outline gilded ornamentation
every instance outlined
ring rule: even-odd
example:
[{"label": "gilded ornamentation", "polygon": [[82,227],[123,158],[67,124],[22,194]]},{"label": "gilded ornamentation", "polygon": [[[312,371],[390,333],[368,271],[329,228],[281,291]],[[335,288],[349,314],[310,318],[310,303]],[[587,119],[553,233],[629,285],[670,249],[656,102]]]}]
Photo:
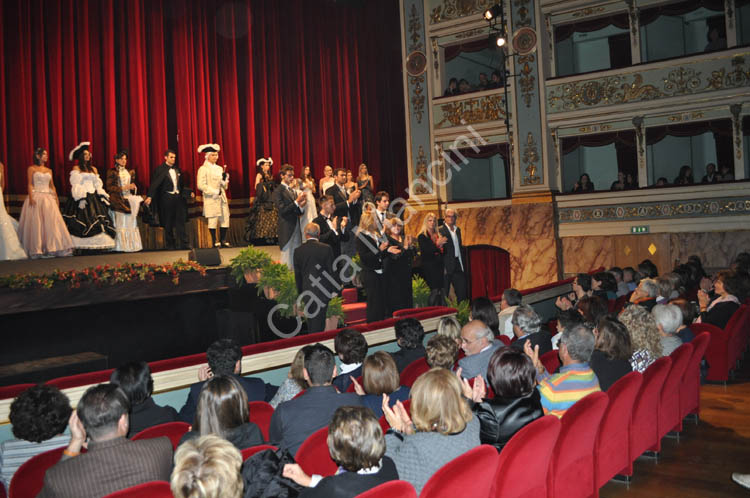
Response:
[{"label": "gilded ornamentation", "polygon": [[632,120],[635,129],[636,135],[636,139],[639,147],[638,152],[638,156],[639,168],[643,165],[642,163],[645,159],[645,140],[643,123],[644,121],[642,116],[635,116]]},{"label": "gilded ornamentation", "polygon": [[415,168],[416,176],[423,182],[413,182],[413,193],[420,195],[433,193],[424,186],[430,184],[427,173],[427,161],[423,147],[421,144],[418,148],[418,154],[416,164],[416,170]]},{"label": "gilded ornamentation", "polygon": [[434,8],[431,12],[430,19],[430,23],[434,24],[448,20],[460,18],[478,13],[482,13],[497,2],[493,0],[443,0],[443,4]]},{"label": "gilded ornamentation", "polygon": [[522,179],[522,185],[535,185],[541,183],[541,179],[536,175],[537,169],[536,163],[539,161],[539,155],[537,145],[531,132],[527,133],[527,139],[524,148],[522,159],[523,163],[527,165],[525,169],[526,174]]},{"label": "gilded ornamentation", "polygon": [[625,221],[632,220],[710,217],[732,215],[747,215],[750,211],[750,197],[737,198],[658,202],[621,205],[590,206],[578,208],[559,208],[558,217],[560,223]]},{"label": "gilded ornamentation", "polygon": [[437,158],[437,176],[442,185],[445,181],[446,176],[445,173],[445,159],[442,144],[436,143],[434,147]]},{"label": "gilded ornamentation", "polygon": [[505,110],[504,97],[502,94],[495,94],[486,96],[442,104],[440,107],[443,115],[443,119],[435,125],[435,128],[445,128],[455,126],[495,121],[505,118],[506,114]]},{"label": "gilded ornamentation", "polygon": [[519,86],[521,91],[521,95],[527,108],[531,107],[531,101],[534,94],[535,82],[535,77],[533,74],[534,70],[535,54],[528,54],[518,58],[518,62],[521,66],[519,81]]},{"label": "gilded ornamentation", "polygon": [[631,42],[634,47],[638,46],[639,40],[639,12],[633,0],[626,0],[628,7],[629,23],[631,31]]},{"label": "gilded ornamentation", "polygon": [[438,78],[439,76],[439,50],[438,41],[436,38],[432,38],[431,41],[433,53],[433,64],[435,72],[435,77]]},{"label": "gilded ornamentation", "polygon": [[734,29],[734,0],[725,0],[725,12],[728,23],[728,29]]},{"label": "gilded ornamentation", "polygon": [[628,75],[620,75],[608,77],[598,80],[568,83],[563,85],[557,89],[553,89],[549,97],[549,105],[554,106],[559,100],[564,110],[573,110],[583,106],[594,106],[601,103],[608,104],[618,104],[644,100],[651,100],[659,97],[663,94],[654,85],[643,85],[643,77],[639,74],[635,74],[632,83],[628,83]]},{"label": "gilded ornamentation", "polygon": [[487,29],[483,27],[484,28],[479,28],[456,34],[455,37],[457,39],[462,39],[474,37],[474,36],[482,34],[486,35],[487,31]]},{"label": "gilded ornamentation", "polygon": [[416,118],[417,123],[421,124],[423,116],[425,99],[423,92],[424,75],[417,76],[410,76],[409,81],[414,90],[411,99],[412,109]]},{"label": "gilded ornamentation", "polygon": [[531,25],[531,19],[529,15],[529,10],[527,7],[529,0],[512,0],[514,6],[517,7],[517,16],[514,20],[513,24],[515,29],[522,27]]},{"label": "gilded ornamentation", "polygon": [[580,133],[590,133],[605,132],[611,130],[612,126],[608,124],[603,124],[601,125],[592,125],[588,126],[580,127],[578,129]]},{"label": "gilded ornamentation", "polygon": [[719,90],[726,88],[732,88],[750,85],[750,68],[744,67],[745,59],[741,56],[737,56],[732,59],[733,70],[727,73],[725,68],[712,72],[710,77],[707,82],[705,89]]},{"label": "gilded ornamentation", "polygon": [[704,113],[701,111],[695,111],[690,113],[676,114],[669,116],[668,119],[671,122],[685,122],[690,121],[695,119],[699,119],[704,117]]},{"label": "gilded ornamentation", "polygon": [[730,112],[732,116],[734,146],[736,153],[736,158],[741,161],[742,157],[742,122],[740,116],[742,104],[737,103],[730,105]]},{"label": "gilded ornamentation", "polygon": [[423,28],[421,20],[415,4],[412,4],[408,24],[409,37],[411,41],[408,51],[411,52],[423,50],[422,31]]},{"label": "gilded ornamentation", "polygon": [[669,72],[667,78],[663,79],[664,84],[663,87],[665,96],[672,96],[690,94],[700,86],[700,74],[702,73],[691,68],[680,67]]},{"label": "gilded ornamentation", "polygon": [[573,18],[578,18],[587,17],[599,13],[604,12],[605,8],[601,6],[597,7],[590,7],[579,10],[571,14]]}]

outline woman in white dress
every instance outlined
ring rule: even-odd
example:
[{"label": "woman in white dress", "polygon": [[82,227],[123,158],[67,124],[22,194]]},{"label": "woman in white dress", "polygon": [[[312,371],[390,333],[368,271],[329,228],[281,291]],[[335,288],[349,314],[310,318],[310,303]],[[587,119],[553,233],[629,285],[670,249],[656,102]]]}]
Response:
[{"label": "woman in white dress", "polygon": [[304,230],[306,225],[312,222],[317,216],[317,212],[315,198],[316,185],[309,166],[304,166],[301,176],[298,180],[298,188],[302,190],[306,196],[306,202],[303,210],[303,214],[300,218],[300,227],[302,235],[302,240],[306,240]]},{"label": "woman in white dress", "polygon": [[134,182],[135,171],[126,169],[128,158],[127,151],[123,150],[114,155],[115,165],[108,170],[106,177],[106,189],[110,197],[110,216],[113,218],[116,232],[115,241],[115,251],[126,252],[136,252],[142,250],[142,243],[137,221],[142,198],[137,195],[137,187]]},{"label": "woman in white dress", "polygon": [[335,179],[333,176],[333,168],[329,165],[324,165],[324,174],[323,178],[321,178],[319,186],[319,191],[321,196],[326,194],[326,190],[335,184]]},{"label": "woman in white dress", "polygon": [[17,228],[18,224],[15,219],[10,216],[5,209],[3,193],[3,189],[5,185],[5,178],[4,165],[0,161],[0,260],[11,260],[26,259],[27,255],[22,247],[17,234]]},{"label": "woman in white dress", "polygon": [[74,244],[61,215],[58,197],[52,177],[52,170],[45,165],[48,159],[48,152],[42,148],[37,148],[34,153],[34,164],[27,169],[28,186],[28,195],[23,205],[18,228],[18,234],[22,244],[30,258],[71,256]]},{"label": "woman in white dress", "polygon": [[91,164],[92,155],[89,149],[90,142],[82,142],[70,152],[69,157],[71,161],[78,160],[78,164],[74,165],[70,173],[71,195],[63,212],[63,216],[74,243],[76,249],[87,250],[110,250],[115,248],[115,229],[108,212],[109,202],[109,195],[103,188],[103,184],[96,167]]}]

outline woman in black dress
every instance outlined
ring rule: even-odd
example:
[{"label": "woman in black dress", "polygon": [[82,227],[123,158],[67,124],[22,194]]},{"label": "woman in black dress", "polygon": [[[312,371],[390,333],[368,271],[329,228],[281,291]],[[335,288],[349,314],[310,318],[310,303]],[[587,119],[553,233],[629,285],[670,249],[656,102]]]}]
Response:
[{"label": "woman in black dress", "polygon": [[412,264],[416,250],[413,245],[411,236],[403,236],[403,221],[398,218],[386,219],[384,224],[388,241],[389,248],[393,247],[398,248],[399,253],[389,253],[384,262],[384,269],[388,303],[388,315],[392,315],[396,310],[413,308],[412,277]]},{"label": "woman in black dress", "polygon": [[272,199],[272,195],[277,185],[273,178],[271,170],[274,161],[270,158],[260,158],[256,163],[257,172],[255,182],[255,201],[246,221],[245,240],[249,242],[258,240],[267,243],[274,243],[277,236],[278,213]]},{"label": "woman in black dress", "polygon": [[418,237],[418,241],[421,255],[421,267],[424,278],[431,291],[429,299],[429,305],[444,305],[444,298],[443,294],[444,278],[443,248],[447,241],[446,236],[441,236],[437,229],[437,220],[434,213],[428,213],[424,219],[422,229]]},{"label": "woman in black dress", "polygon": [[385,319],[387,315],[386,287],[383,266],[383,262],[389,254],[396,254],[401,251],[396,247],[390,247],[386,238],[380,235],[375,217],[370,213],[364,213],[360,221],[359,232],[356,238],[356,246],[361,262],[362,269],[361,273],[366,293],[367,313],[366,318],[368,323]]}]

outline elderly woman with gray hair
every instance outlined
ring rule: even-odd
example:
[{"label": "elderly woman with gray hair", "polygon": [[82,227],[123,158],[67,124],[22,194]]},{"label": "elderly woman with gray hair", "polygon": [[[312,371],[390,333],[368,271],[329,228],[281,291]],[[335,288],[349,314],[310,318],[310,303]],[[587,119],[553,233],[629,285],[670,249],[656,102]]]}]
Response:
[{"label": "elderly woman with gray hair", "polygon": [[652,309],[651,313],[655,321],[660,334],[660,342],[662,347],[662,351],[665,356],[670,354],[680,346],[682,345],[683,341],[676,333],[683,320],[682,313],[679,307],[673,304],[658,304]]},{"label": "elderly woman with gray hair", "polygon": [[657,297],[659,296],[659,287],[655,279],[645,278],[640,281],[637,288],[633,292],[630,297],[628,306],[635,304],[639,305],[649,311],[655,306]]},{"label": "elderly woman with gray hair", "polygon": [[628,307],[619,314],[618,319],[627,329],[630,334],[633,353],[630,360],[633,370],[643,373],[650,364],[663,355],[659,332],[658,328],[654,319],[647,309],[641,306],[634,305]]},{"label": "elderly woman with gray hair", "polygon": [[549,334],[545,332],[541,332],[541,319],[531,306],[527,305],[520,305],[514,312],[511,321],[516,339],[511,343],[511,347],[523,350],[526,341],[530,341],[532,350],[539,345],[539,354],[540,356],[552,350],[551,339]]}]

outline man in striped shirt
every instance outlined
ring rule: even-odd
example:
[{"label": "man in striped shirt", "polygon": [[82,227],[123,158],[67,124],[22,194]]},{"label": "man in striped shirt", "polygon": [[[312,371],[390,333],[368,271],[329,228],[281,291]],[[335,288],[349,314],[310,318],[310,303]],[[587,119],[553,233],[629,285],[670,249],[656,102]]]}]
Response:
[{"label": "man in striped shirt", "polygon": [[525,352],[531,357],[537,370],[538,389],[541,396],[541,401],[545,415],[552,414],[561,418],[568,409],[579,400],[591,393],[601,391],[596,374],[589,366],[588,362],[594,349],[595,339],[592,329],[586,324],[580,324],[567,329],[563,333],[559,343],[559,356],[562,364],[558,373],[550,375],[546,370],[539,359],[538,346],[532,350],[529,340],[524,346]]}]

